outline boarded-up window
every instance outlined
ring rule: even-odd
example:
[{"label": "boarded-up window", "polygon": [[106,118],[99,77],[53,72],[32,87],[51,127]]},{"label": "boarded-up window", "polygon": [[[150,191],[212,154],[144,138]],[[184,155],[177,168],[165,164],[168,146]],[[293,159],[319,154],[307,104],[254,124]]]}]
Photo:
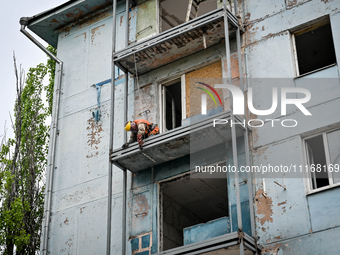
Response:
[{"label": "boarded-up window", "polygon": [[[216,105],[212,98],[208,94],[207,101],[207,109],[208,111],[221,105],[215,93],[210,90],[207,86],[197,83],[200,82],[204,83],[213,87],[217,84],[222,84],[222,66],[220,61],[215,63],[194,71],[186,74],[185,76],[186,94],[186,117],[188,117],[202,113],[201,112],[201,95],[205,92],[197,87],[200,87],[209,91],[215,97]],[[223,93],[222,89],[216,89],[216,91],[220,97],[223,104]]]}]

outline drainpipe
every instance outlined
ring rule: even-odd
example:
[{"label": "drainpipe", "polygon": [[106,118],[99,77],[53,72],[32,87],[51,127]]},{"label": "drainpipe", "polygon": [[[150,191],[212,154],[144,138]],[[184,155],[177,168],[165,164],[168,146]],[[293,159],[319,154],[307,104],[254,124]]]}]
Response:
[{"label": "drainpipe", "polygon": [[50,156],[48,168],[48,176],[46,194],[46,200],[44,205],[45,217],[45,222],[43,222],[43,233],[42,248],[41,250],[43,255],[47,254],[48,248],[48,236],[50,219],[51,211],[51,199],[52,195],[53,179],[55,164],[55,156],[57,133],[60,98],[60,92],[62,77],[63,66],[63,62],[58,58],[51,53],[29,33],[25,29],[28,24],[29,17],[22,17],[20,20],[21,29],[19,30],[27,37],[43,51],[52,59],[58,63],[57,78],[55,94],[55,104],[53,108],[52,120],[51,127],[51,137],[52,137],[50,150]]},{"label": "drainpipe", "polygon": [[109,255],[111,254],[111,235],[112,213],[112,169],[111,154],[113,150],[114,125],[114,115],[115,93],[115,69],[114,56],[116,48],[116,14],[117,0],[113,0],[113,15],[112,20],[113,24],[112,37],[112,50],[111,73],[111,108],[110,121],[109,154],[109,158],[108,181],[108,199],[107,222],[107,241],[106,254]]}]

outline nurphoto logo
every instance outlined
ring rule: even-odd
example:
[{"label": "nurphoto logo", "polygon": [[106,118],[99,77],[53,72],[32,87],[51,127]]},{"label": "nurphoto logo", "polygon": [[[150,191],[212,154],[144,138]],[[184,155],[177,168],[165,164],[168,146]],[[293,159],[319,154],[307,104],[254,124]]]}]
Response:
[{"label": "nurphoto logo", "polygon": [[[282,87],[280,90],[280,96],[281,102],[280,106],[281,110],[281,116],[287,115],[287,105],[295,105],[304,115],[308,116],[312,115],[303,104],[309,102],[311,98],[311,94],[310,91],[304,88],[290,87]],[[217,107],[216,101],[213,95],[208,89],[210,89],[217,97],[222,107],[222,99],[214,88],[228,89],[232,96],[232,110],[235,115],[245,115],[245,99],[243,91],[235,85],[225,84],[217,84],[213,87],[207,84],[198,81],[197,83],[206,87],[207,88],[195,87],[206,92],[211,97]],[[278,109],[278,100],[279,96],[278,92],[278,88],[274,87],[272,89],[272,96],[271,100],[272,104],[270,108],[266,110],[255,109],[253,99],[253,89],[249,86],[248,91],[247,103],[249,111],[255,115],[260,116],[264,116],[272,114]],[[207,98],[206,94],[201,94],[201,115],[207,115]],[[294,127],[298,124],[296,120],[292,119],[285,119],[280,122],[283,127]],[[264,125],[264,121],[260,119],[250,119],[247,124],[252,127],[261,127]],[[304,95],[304,97],[292,99],[287,98],[288,93],[299,93]],[[228,124],[227,120],[214,119],[214,127],[218,124]],[[233,123],[231,119],[230,126],[238,124],[244,126],[246,125],[245,120],[242,122]],[[273,128],[275,121],[281,121],[277,119],[265,119],[265,121],[271,121]]]}]

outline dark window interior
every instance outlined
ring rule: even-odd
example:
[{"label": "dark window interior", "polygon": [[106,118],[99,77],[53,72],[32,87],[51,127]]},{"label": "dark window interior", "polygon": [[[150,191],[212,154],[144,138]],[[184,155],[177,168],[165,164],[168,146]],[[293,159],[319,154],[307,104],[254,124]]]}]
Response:
[{"label": "dark window interior", "polygon": [[[308,151],[309,163],[315,165],[319,164],[323,167],[321,167],[322,171],[320,172],[316,172],[315,170],[315,175],[311,172],[313,189],[320,188],[329,185],[329,183],[327,169],[324,172],[325,168],[322,166],[326,166],[326,158],[323,140],[322,134],[318,136],[314,137],[307,140],[306,140]],[[316,181],[316,187],[314,183],[314,182],[314,178]]]},{"label": "dark window interior", "polygon": [[297,58],[299,69],[300,75],[313,71],[332,64],[336,63],[336,59],[333,41],[331,28],[330,24],[327,24],[318,28],[299,35],[295,36],[296,49],[297,53]]},{"label": "dark window interior", "polygon": [[203,223],[226,216],[228,216],[227,182],[227,179],[222,178],[218,179],[202,179],[197,176],[197,178],[190,178],[190,175],[186,175],[170,181],[161,184],[163,222],[162,220],[163,230],[162,234],[163,242],[163,250],[166,250],[181,246],[183,245],[183,229],[192,226]]},{"label": "dark window interior", "polygon": [[[160,0],[160,14],[162,26],[160,31],[165,31],[171,28],[179,25],[185,22],[188,6],[189,0]],[[197,17],[209,12],[217,8],[217,1],[205,0],[193,0],[193,5],[198,6]],[[196,16],[196,10],[193,9],[193,14],[191,15],[191,19]]]},{"label": "dark window interior", "polygon": [[166,86],[166,107],[165,111],[166,121],[166,129],[169,130],[181,126],[182,115],[181,90],[181,83],[180,81],[172,85]]}]

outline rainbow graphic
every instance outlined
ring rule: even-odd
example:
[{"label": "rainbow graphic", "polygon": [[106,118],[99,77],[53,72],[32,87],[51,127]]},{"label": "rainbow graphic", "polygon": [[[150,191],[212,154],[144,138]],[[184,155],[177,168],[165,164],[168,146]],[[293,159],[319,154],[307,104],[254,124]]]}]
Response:
[{"label": "rainbow graphic", "polygon": [[[214,92],[215,94],[218,98],[221,105],[222,107],[222,102],[220,97],[215,89],[211,86],[207,84],[201,82],[197,82],[197,83],[205,86]],[[206,89],[199,87],[197,87],[195,88],[200,89],[206,92],[213,100],[216,106],[217,106],[216,100],[215,99],[211,92]]]}]

